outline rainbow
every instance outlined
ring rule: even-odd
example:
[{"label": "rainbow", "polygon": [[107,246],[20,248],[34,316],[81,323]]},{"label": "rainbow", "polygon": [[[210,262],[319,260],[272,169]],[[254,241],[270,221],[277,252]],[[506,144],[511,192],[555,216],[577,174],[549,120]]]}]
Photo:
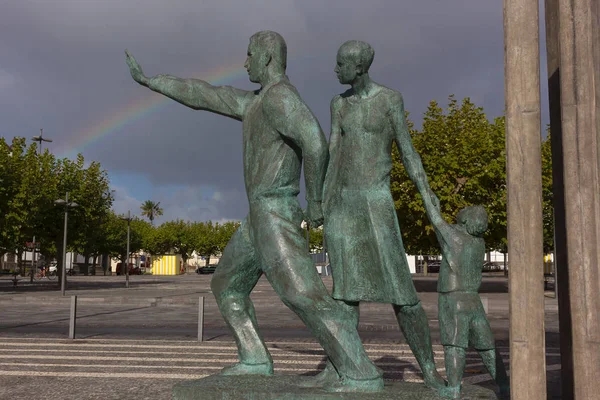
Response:
[{"label": "rainbow", "polygon": [[[118,131],[127,125],[143,118],[147,115],[154,112],[168,104],[174,102],[169,98],[158,94],[154,96],[145,93],[144,96],[133,101],[126,105],[120,107],[81,131],[73,138],[69,141],[69,148],[63,149],[62,154],[72,156],[82,151],[102,138],[110,135]],[[222,66],[208,72],[207,71],[191,74],[213,84],[222,84],[245,75],[246,71],[240,64],[229,66]]]}]

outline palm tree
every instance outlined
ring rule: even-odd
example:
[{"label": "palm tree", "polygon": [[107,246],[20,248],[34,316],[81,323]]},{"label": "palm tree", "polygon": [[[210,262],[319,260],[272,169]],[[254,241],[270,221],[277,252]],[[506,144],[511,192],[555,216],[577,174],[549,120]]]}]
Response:
[{"label": "palm tree", "polygon": [[161,202],[154,202],[150,200],[146,200],[141,206],[141,215],[147,217],[153,226],[153,222],[155,217],[163,215],[163,209],[159,206]]}]

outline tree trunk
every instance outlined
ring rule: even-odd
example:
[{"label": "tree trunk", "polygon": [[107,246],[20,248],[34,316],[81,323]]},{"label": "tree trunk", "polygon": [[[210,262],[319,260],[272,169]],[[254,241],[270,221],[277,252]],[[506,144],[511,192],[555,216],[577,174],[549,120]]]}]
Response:
[{"label": "tree trunk", "polygon": [[18,249],[17,252],[17,270],[21,271],[23,274],[24,272],[22,268],[23,264],[22,257],[23,251],[22,249]]},{"label": "tree trunk", "polygon": [[80,267],[80,272],[87,276],[89,273],[89,259],[90,255],[86,254],[85,256],[84,254],[84,261],[83,268]]},{"label": "tree trunk", "polygon": [[209,267],[210,261],[211,256],[209,255],[206,256],[205,265],[207,267]]},{"label": "tree trunk", "polygon": [[64,254],[62,254],[62,251],[59,251],[56,258],[57,262],[57,275],[58,273],[57,285],[60,289],[61,283],[63,266],[63,262]]},{"label": "tree trunk", "polygon": [[96,254],[93,255],[92,270],[92,275],[96,276],[96,268],[98,255]]}]

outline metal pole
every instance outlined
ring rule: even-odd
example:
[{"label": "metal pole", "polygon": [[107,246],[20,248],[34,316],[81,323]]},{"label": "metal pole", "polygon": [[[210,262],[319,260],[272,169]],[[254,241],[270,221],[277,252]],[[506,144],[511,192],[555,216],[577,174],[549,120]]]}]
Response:
[{"label": "metal pole", "polygon": [[131,219],[130,215],[130,211],[128,211],[127,226],[127,238],[126,253],[127,251],[126,258],[125,268],[126,282],[126,288],[129,288],[129,270],[128,266],[129,262],[130,239],[130,223]]},{"label": "metal pole", "polygon": [[68,211],[68,206],[69,192],[67,192],[65,199],[66,203],[65,203],[64,226],[63,247],[62,251],[63,259],[62,265],[61,282],[61,292],[63,296],[65,295],[66,283],[66,253],[67,233]]},{"label": "metal pole", "polygon": [[204,318],[204,300],[205,300],[204,296],[200,296],[199,299],[198,320],[198,341],[202,342],[204,338],[203,326]]},{"label": "metal pole", "polygon": [[78,296],[75,295],[71,296],[70,310],[69,331],[69,339],[73,339],[75,338],[76,330],[76,317],[77,301],[77,297]]}]

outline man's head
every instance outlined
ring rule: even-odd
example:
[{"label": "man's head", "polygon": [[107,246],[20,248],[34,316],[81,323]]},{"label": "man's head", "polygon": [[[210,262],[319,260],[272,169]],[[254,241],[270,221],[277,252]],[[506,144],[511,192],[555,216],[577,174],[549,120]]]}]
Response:
[{"label": "man's head", "polygon": [[254,34],[250,39],[246,61],[244,65],[248,72],[250,81],[257,83],[263,82],[270,68],[273,72],[284,73],[287,65],[287,46],[282,36],[276,32],[268,31],[261,31]]},{"label": "man's head", "polygon": [[374,50],[369,44],[361,41],[352,40],[346,42],[339,48],[336,60],[337,64],[334,70],[341,84],[350,84],[359,76],[367,73],[374,59]]},{"label": "man's head", "polygon": [[483,235],[487,229],[488,225],[488,216],[486,211],[483,206],[478,205],[476,206],[471,206],[463,208],[457,215],[457,223],[465,227],[467,231],[470,235],[479,237]]}]

